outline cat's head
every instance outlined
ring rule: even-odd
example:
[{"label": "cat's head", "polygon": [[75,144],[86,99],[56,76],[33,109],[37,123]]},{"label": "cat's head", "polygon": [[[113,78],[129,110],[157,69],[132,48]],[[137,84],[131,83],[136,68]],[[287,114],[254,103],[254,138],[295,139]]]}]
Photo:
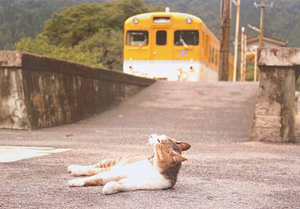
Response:
[{"label": "cat's head", "polygon": [[163,135],[156,135],[154,134],[150,136],[149,140],[149,144],[151,144],[154,148],[154,155],[152,156],[158,163],[160,167],[172,167],[182,162],[188,160],[182,156],[181,155],[181,151],[185,151],[189,149],[191,146],[190,144],[183,142],[179,142],[167,136]]}]

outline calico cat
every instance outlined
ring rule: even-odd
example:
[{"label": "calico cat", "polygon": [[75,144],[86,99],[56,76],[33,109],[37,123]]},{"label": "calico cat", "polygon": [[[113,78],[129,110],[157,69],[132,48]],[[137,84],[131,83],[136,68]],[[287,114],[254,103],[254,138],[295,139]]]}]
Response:
[{"label": "calico cat", "polygon": [[148,143],[154,147],[154,153],[147,157],[143,154],[124,156],[117,159],[109,159],[92,166],[80,166],[72,165],[68,167],[68,171],[73,175],[77,176],[86,175],[92,175],[94,176],[83,178],[70,180],[67,184],[71,187],[82,186],[88,186],[105,185],[103,189],[103,194],[111,194],[123,191],[128,191],[144,189],[165,189],[173,187],[177,180],[177,176],[182,162],[188,160],[181,156],[181,151],[186,151],[192,146],[184,142],[178,142],[164,135],[151,135]]}]

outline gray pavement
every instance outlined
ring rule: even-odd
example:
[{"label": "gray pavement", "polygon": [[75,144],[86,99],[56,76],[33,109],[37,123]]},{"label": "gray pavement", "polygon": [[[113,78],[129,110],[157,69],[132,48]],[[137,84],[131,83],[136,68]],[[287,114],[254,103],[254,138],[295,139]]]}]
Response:
[{"label": "gray pavement", "polygon": [[[71,150],[9,162],[0,162],[0,208],[300,208],[300,148],[298,138],[296,144],[273,144],[247,141],[254,112],[258,83],[229,83],[225,82],[209,83],[175,82],[159,81],[119,105],[103,113],[82,121],[73,124],[28,132],[4,129],[0,130],[0,146],[37,147],[49,147],[60,150],[67,149]],[[93,164],[108,157],[118,157],[125,154],[142,152],[151,153],[153,148],[146,145],[149,135],[154,133],[159,134],[165,134],[178,140],[185,141],[192,145],[191,149],[182,154],[189,160],[184,162],[176,185],[173,189],[154,191],[135,191],[106,196],[102,194],[102,187],[68,188],[67,181],[73,178],[67,171],[67,166],[73,164],[80,164],[84,165]]]}]

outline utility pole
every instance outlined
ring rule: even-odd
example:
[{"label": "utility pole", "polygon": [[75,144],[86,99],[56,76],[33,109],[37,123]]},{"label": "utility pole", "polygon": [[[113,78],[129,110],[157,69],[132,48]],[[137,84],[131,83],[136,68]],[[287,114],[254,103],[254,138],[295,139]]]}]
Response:
[{"label": "utility pole", "polygon": [[[252,53],[254,54],[254,82],[256,82],[257,72],[257,46],[253,46],[248,48],[251,52]],[[258,32],[260,32],[260,29],[257,28],[249,24],[248,23],[248,27]]]},{"label": "utility pole", "polygon": [[256,3],[255,1],[254,5],[257,9],[259,7],[261,8],[261,12],[260,27],[259,45],[259,47],[263,47],[263,37],[264,21],[265,7],[271,7],[271,8],[273,7],[273,3],[270,4],[272,5],[267,5],[265,4],[265,0],[262,0],[262,3],[260,4],[256,4]]},{"label": "utility pole", "polygon": [[246,60],[247,44],[247,39],[245,29],[246,28],[242,27],[241,44],[241,62],[240,77],[241,77],[240,80],[241,82],[245,82],[246,80]]},{"label": "utility pole", "polygon": [[221,81],[228,81],[229,73],[229,46],[230,26],[230,4],[231,0],[222,0],[221,17],[221,29],[220,36],[221,34],[220,43],[220,50],[219,71],[218,80]]},{"label": "utility pole", "polygon": [[262,0],[261,12],[261,16],[260,29],[259,45],[259,47],[262,47],[263,46],[262,42],[263,36],[264,20],[264,13],[265,9],[264,4],[265,6],[265,0]]},{"label": "utility pole", "polygon": [[240,11],[240,0],[237,0],[237,2],[234,0],[232,0],[236,6],[237,7],[236,16],[236,22],[235,35],[234,58],[234,65],[233,78],[233,82],[237,81],[236,80],[237,68],[237,64],[238,48],[238,44],[239,28]]},{"label": "utility pole", "polygon": [[254,61],[254,82],[256,82],[257,72],[257,47],[255,47],[254,52],[255,56]]}]

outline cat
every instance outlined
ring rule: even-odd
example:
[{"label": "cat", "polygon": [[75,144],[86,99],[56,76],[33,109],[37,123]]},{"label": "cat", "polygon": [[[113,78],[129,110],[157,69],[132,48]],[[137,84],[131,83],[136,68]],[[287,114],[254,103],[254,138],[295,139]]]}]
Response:
[{"label": "cat", "polygon": [[188,160],[181,155],[181,151],[187,151],[192,145],[184,142],[178,142],[165,135],[156,135],[154,134],[149,137],[149,144],[154,147],[154,153],[149,156],[141,154],[124,156],[117,159],[108,159],[92,166],[82,166],[72,165],[68,167],[68,171],[73,175],[77,176],[88,175],[93,175],[90,177],[70,180],[67,184],[71,187],[91,186],[104,185],[103,192],[105,194],[110,194],[135,190],[156,189],[165,189],[173,187],[177,180],[177,176],[181,167],[181,163]]}]

